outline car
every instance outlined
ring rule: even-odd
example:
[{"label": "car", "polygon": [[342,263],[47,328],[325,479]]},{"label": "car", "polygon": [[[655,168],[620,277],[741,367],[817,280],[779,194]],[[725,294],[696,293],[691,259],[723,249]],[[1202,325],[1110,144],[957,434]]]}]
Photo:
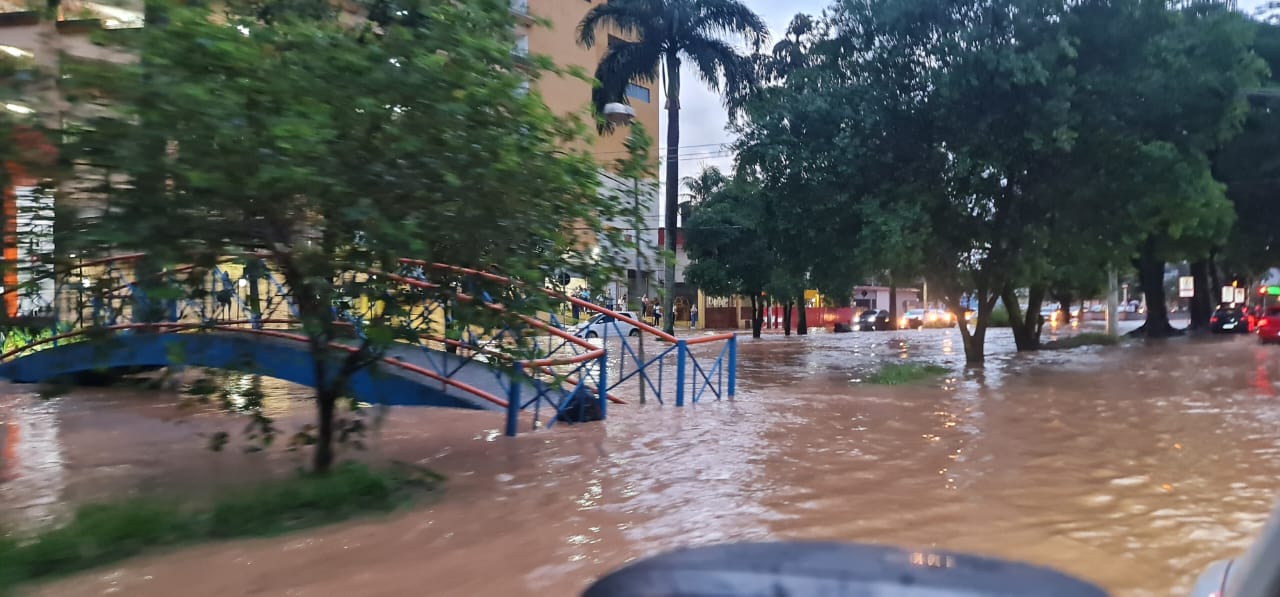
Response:
[{"label": "car", "polygon": [[[1041,323],[1056,324],[1064,323],[1062,308],[1057,304],[1050,304],[1052,305],[1043,306],[1040,312]],[[1069,318],[1078,320],[1081,314],[1080,306],[1076,305],[1068,308]]]},{"label": "car", "polygon": [[877,311],[873,309],[864,312],[860,315],[857,321],[857,326],[859,331],[886,331],[893,328],[888,311],[884,310]]},{"label": "car", "polygon": [[1280,342],[1280,305],[1274,305],[1267,308],[1256,321],[1256,332],[1260,340],[1263,344]]},{"label": "car", "polygon": [[912,597],[945,595],[951,597],[992,597],[998,595],[1031,595],[1089,597],[1106,597],[1106,591],[1092,583],[1043,567],[963,553],[865,544],[822,541],[779,541],[721,544],[679,549],[631,562],[597,580],[582,593],[582,597],[666,597],[752,595],[804,596],[811,595],[874,596],[889,595]]},{"label": "car", "polygon": [[1253,329],[1254,318],[1248,311],[1244,305],[1237,303],[1220,303],[1210,318],[1210,330],[1214,333],[1250,333]]},{"label": "car", "polygon": [[[588,320],[572,328],[571,333],[575,336],[589,339],[593,338],[626,336],[635,337],[640,336],[640,329],[625,321],[618,320],[611,315],[601,313],[594,316]],[[638,317],[632,312],[624,311],[617,314],[634,321],[639,321]]]},{"label": "car", "polygon": [[1280,526],[1280,508],[1273,509],[1267,523],[1253,544],[1238,558],[1213,562],[1197,580],[1190,594],[1193,597],[1210,597],[1268,595],[1280,594]]},{"label": "car", "polygon": [[956,318],[951,314],[941,310],[935,309],[912,309],[907,311],[900,320],[899,329],[918,329],[923,328],[926,324],[935,325],[942,323],[952,327],[956,326]]}]

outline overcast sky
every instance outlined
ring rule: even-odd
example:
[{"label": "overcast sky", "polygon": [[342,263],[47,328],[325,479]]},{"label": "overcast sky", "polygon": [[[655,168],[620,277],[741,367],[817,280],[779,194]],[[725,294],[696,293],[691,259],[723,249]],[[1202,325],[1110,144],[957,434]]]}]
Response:
[{"label": "overcast sky", "polygon": [[[715,165],[727,171],[732,168],[733,158],[720,146],[732,140],[729,132],[725,130],[727,118],[720,96],[710,91],[686,65],[682,78],[681,104],[680,174],[681,178],[697,174],[704,166]],[[831,0],[744,0],[746,4],[763,17],[771,31],[770,49],[795,14],[802,12],[815,15],[831,4]],[[661,126],[659,142],[664,158],[667,150],[666,136],[667,118],[664,95],[660,98]],[[1251,14],[1267,0],[1237,0],[1241,11]],[[665,165],[659,174],[665,180]]]}]

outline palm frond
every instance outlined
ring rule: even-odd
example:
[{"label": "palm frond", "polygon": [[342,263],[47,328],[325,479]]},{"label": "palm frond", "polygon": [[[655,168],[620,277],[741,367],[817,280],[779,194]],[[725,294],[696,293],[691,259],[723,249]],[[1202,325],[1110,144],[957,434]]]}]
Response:
[{"label": "palm frond", "polygon": [[706,166],[697,176],[687,177],[683,180],[683,186],[695,202],[705,202],[716,192],[725,186],[729,179],[717,166]]},{"label": "palm frond", "polygon": [[[656,82],[661,61],[661,46],[639,42],[615,42],[609,49],[597,67],[595,77],[599,84],[592,90],[592,105],[597,114],[601,114],[605,105],[612,102],[631,103],[626,95],[627,85],[633,81],[652,84]],[[598,132],[612,132],[613,125],[602,120]],[[651,97],[656,101],[658,94],[656,89],[651,89]]]},{"label": "palm frond", "polygon": [[739,0],[692,0],[696,7],[696,16],[691,25],[691,30],[705,35],[742,37],[754,51],[758,51],[769,38],[768,28],[763,19]]},{"label": "palm frond", "polygon": [[657,81],[661,57],[660,46],[643,42],[614,42],[605,54],[597,68],[595,76],[600,83],[595,94],[597,110],[602,108],[604,103],[613,102],[626,102],[625,92],[628,84],[634,81],[651,84]]},{"label": "palm frond", "polygon": [[596,30],[601,27],[611,28],[627,36],[651,41],[655,43],[660,43],[656,35],[645,29],[650,29],[661,20],[661,0],[610,0],[591,9],[577,26],[577,41],[580,46],[591,48],[596,44]]},{"label": "palm frond", "polygon": [[730,97],[747,92],[754,87],[756,80],[754,64],[750,59],[737,53],[729,43],[718,38],[702,37],[687,41],[684,47],[684,52],[695,68],[700,78],[711,88],[716,91],[726,90]]}]

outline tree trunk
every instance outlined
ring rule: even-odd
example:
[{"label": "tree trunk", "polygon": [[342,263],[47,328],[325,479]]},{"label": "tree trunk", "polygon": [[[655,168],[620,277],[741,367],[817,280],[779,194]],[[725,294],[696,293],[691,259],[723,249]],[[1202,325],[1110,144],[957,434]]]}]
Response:
[{"label": "tree trunk", "polygon": [[1212,312],[1212,303],[1210,274],[1211,262],[1207,259],[1191,263],[1191,275],[1194,280],[1194,295],[1190,300],[1190,320],[1189,330],[1204,330],[1208,329]]},{"label": "tree trunk", "polygon": [[891,280],[889,287],[889,300],[890,304],[889,309],[890,329],[894,330],[898,329],[898,311],[897,290],[896,283]]},{"label": "tree trunk", "polygon": [[760,299],[754,292],[751,296],[751,308],[752,338],[760,338],[763,321],[763,308],[760,304]]},{"label": "tree trunk", "polygon": [[1221,276],[1216,261],[1217,249],[1212,249],[1209,255],[1209,266],[1210,286],[1207,298],[1212,306],[1216,301],[1215,297],[1219,290],[1222,286],[1221,281]]},{"label": "tree trunk", "polygon": [[335,410],[337,399],[337,393],[328,382],[317,381],[324,389],[318,390],[316,396],[318,419],[318,430],[313,458],[313,472],[320,474],[326,474],[331,468],[334,457],[333,446],[333,427]]},{"label": "tree trunk", "polygon": [[662,298],[665,318],[664,331],[669,334],[674,333],[674,313],[673,309],[676,284],[676,267],[679,196],[680,183],[678,158],[680,137],[680,60],[677,52],[669,52],[666,57],[667,77],[668,86],[667,93],[668,128],[666,158],[665,235],[665,247],[669,253],[665,268],[665,292]]},{"label": "tree trunk", "polygon": [[784,335],[788,337],[791,335],[791,327],[792,305],[792,301],[783,302],[783,314],[782,323],[784,331]]},{"label": "tree trunk", "polygon": [[[1059,315],[1063,324],[1069,324],[1071,320],[1071,308],[1074,297],[1071,292],[1062,292],[1056,297],[1059,304]],[[1082,308],[1079,313],[1082,319],[1084,310]]]},{"label": "tree trunk", "polygon": [[1134,335],[1144,335],[1148,337],[1167,337],[1175,334],[1177,330],[1170,325],[1165,301],[1164,278],[1164,262],[1155,255],[1155,244],[1153,239],[1149,239],[1144,245],[1137,261],[1139,280],[1146,300],[1146,320],[1144,325],[1129,334]]},{"label": "tree trunk", "polygon": [[995,303],[995,297],[988,298],[985,289],[980,289],[976,296],[978,300],[978,306],[974,329],[970,330],[967,323],[964,319],[965,310],[959,298],[952,300],[951,305],[953,311],[957,313],[960,320],[958,327],[961,333],[966,357],[966,364],[972,366],[982,365],[984,360],[985,336],[991,313]]},{"label": "tree trunk", "polygon": [[1044,291],[1043,286],[1033,286],[1029,288],[1028,304],[1025,313],[1020,307],[1013,284],[1008,284],[1001,290],[1001,297],[1009,316],[1011,329],[1014,335],[1016,350],[1020,352],[1037,350],[1039,346],[1039,335],[1041,327],[1040,316],[1040,306],[1043,301]]},{"label": "tree trunk", "polygon": [[797,335],[807,335],[808,328],[807,321],[807,304],[802,294],[799,304],[799,308],[797,320]]}]

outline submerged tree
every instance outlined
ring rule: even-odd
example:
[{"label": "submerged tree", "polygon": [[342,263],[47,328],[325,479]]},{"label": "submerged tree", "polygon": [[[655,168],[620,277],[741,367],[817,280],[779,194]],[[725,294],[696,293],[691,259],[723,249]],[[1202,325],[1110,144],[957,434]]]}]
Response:
[{"label": "submerged tree", "polygon": [[[99,65],[71,76],[71,84],[108,90],[114,112],[83,123],[72,133],[74,157],[131,182],[97,190],[106,209],[100,217],[83,221],[67,238],[81,254],[141,251],[156,271],[178,264],[212,265],[217,259],[267,253],[290,291],[310,351],[316,386],[317,429],[314,468],[324,472],[332,466],[335,410],[353,375],[376,362],[392,343],[409,339],[399,325],[417,303],[454,300],[453,279],[437,277],[438,289],[409,289],[373,272],[395,272],[402,257],[495,271],[535,283],[564,267],[606,276],[613,272],[592,259],[571,228],[601,229],[601,220],[626,214],[596,193],[597,167],[588,154],[562,150],[587,130],[581,123],[555,117],[522,83],[553,67],[546,59],[517,60],[508,49],[514,43],[512,18],[503,0],[478,0],[464,4],[438,0],[405,2],[379,23],[343,24],[326,11],[290,11],[288,3],[274,3],[268,20],[257,3],[241,12],[195,6],[166,6],[165,25],[145,28],[132,40],[140,61],[112,69]],[[454,301],[452,310],[471,308],[472,323],[494,327],[516,324],[516,317],[548,307],[534,293],[508,302],[501,313]],[[350,333],[333,306],[340,296],[378,304],[353,352],[335,344]],[[187,288],[181,279],[163,292]]]}]

